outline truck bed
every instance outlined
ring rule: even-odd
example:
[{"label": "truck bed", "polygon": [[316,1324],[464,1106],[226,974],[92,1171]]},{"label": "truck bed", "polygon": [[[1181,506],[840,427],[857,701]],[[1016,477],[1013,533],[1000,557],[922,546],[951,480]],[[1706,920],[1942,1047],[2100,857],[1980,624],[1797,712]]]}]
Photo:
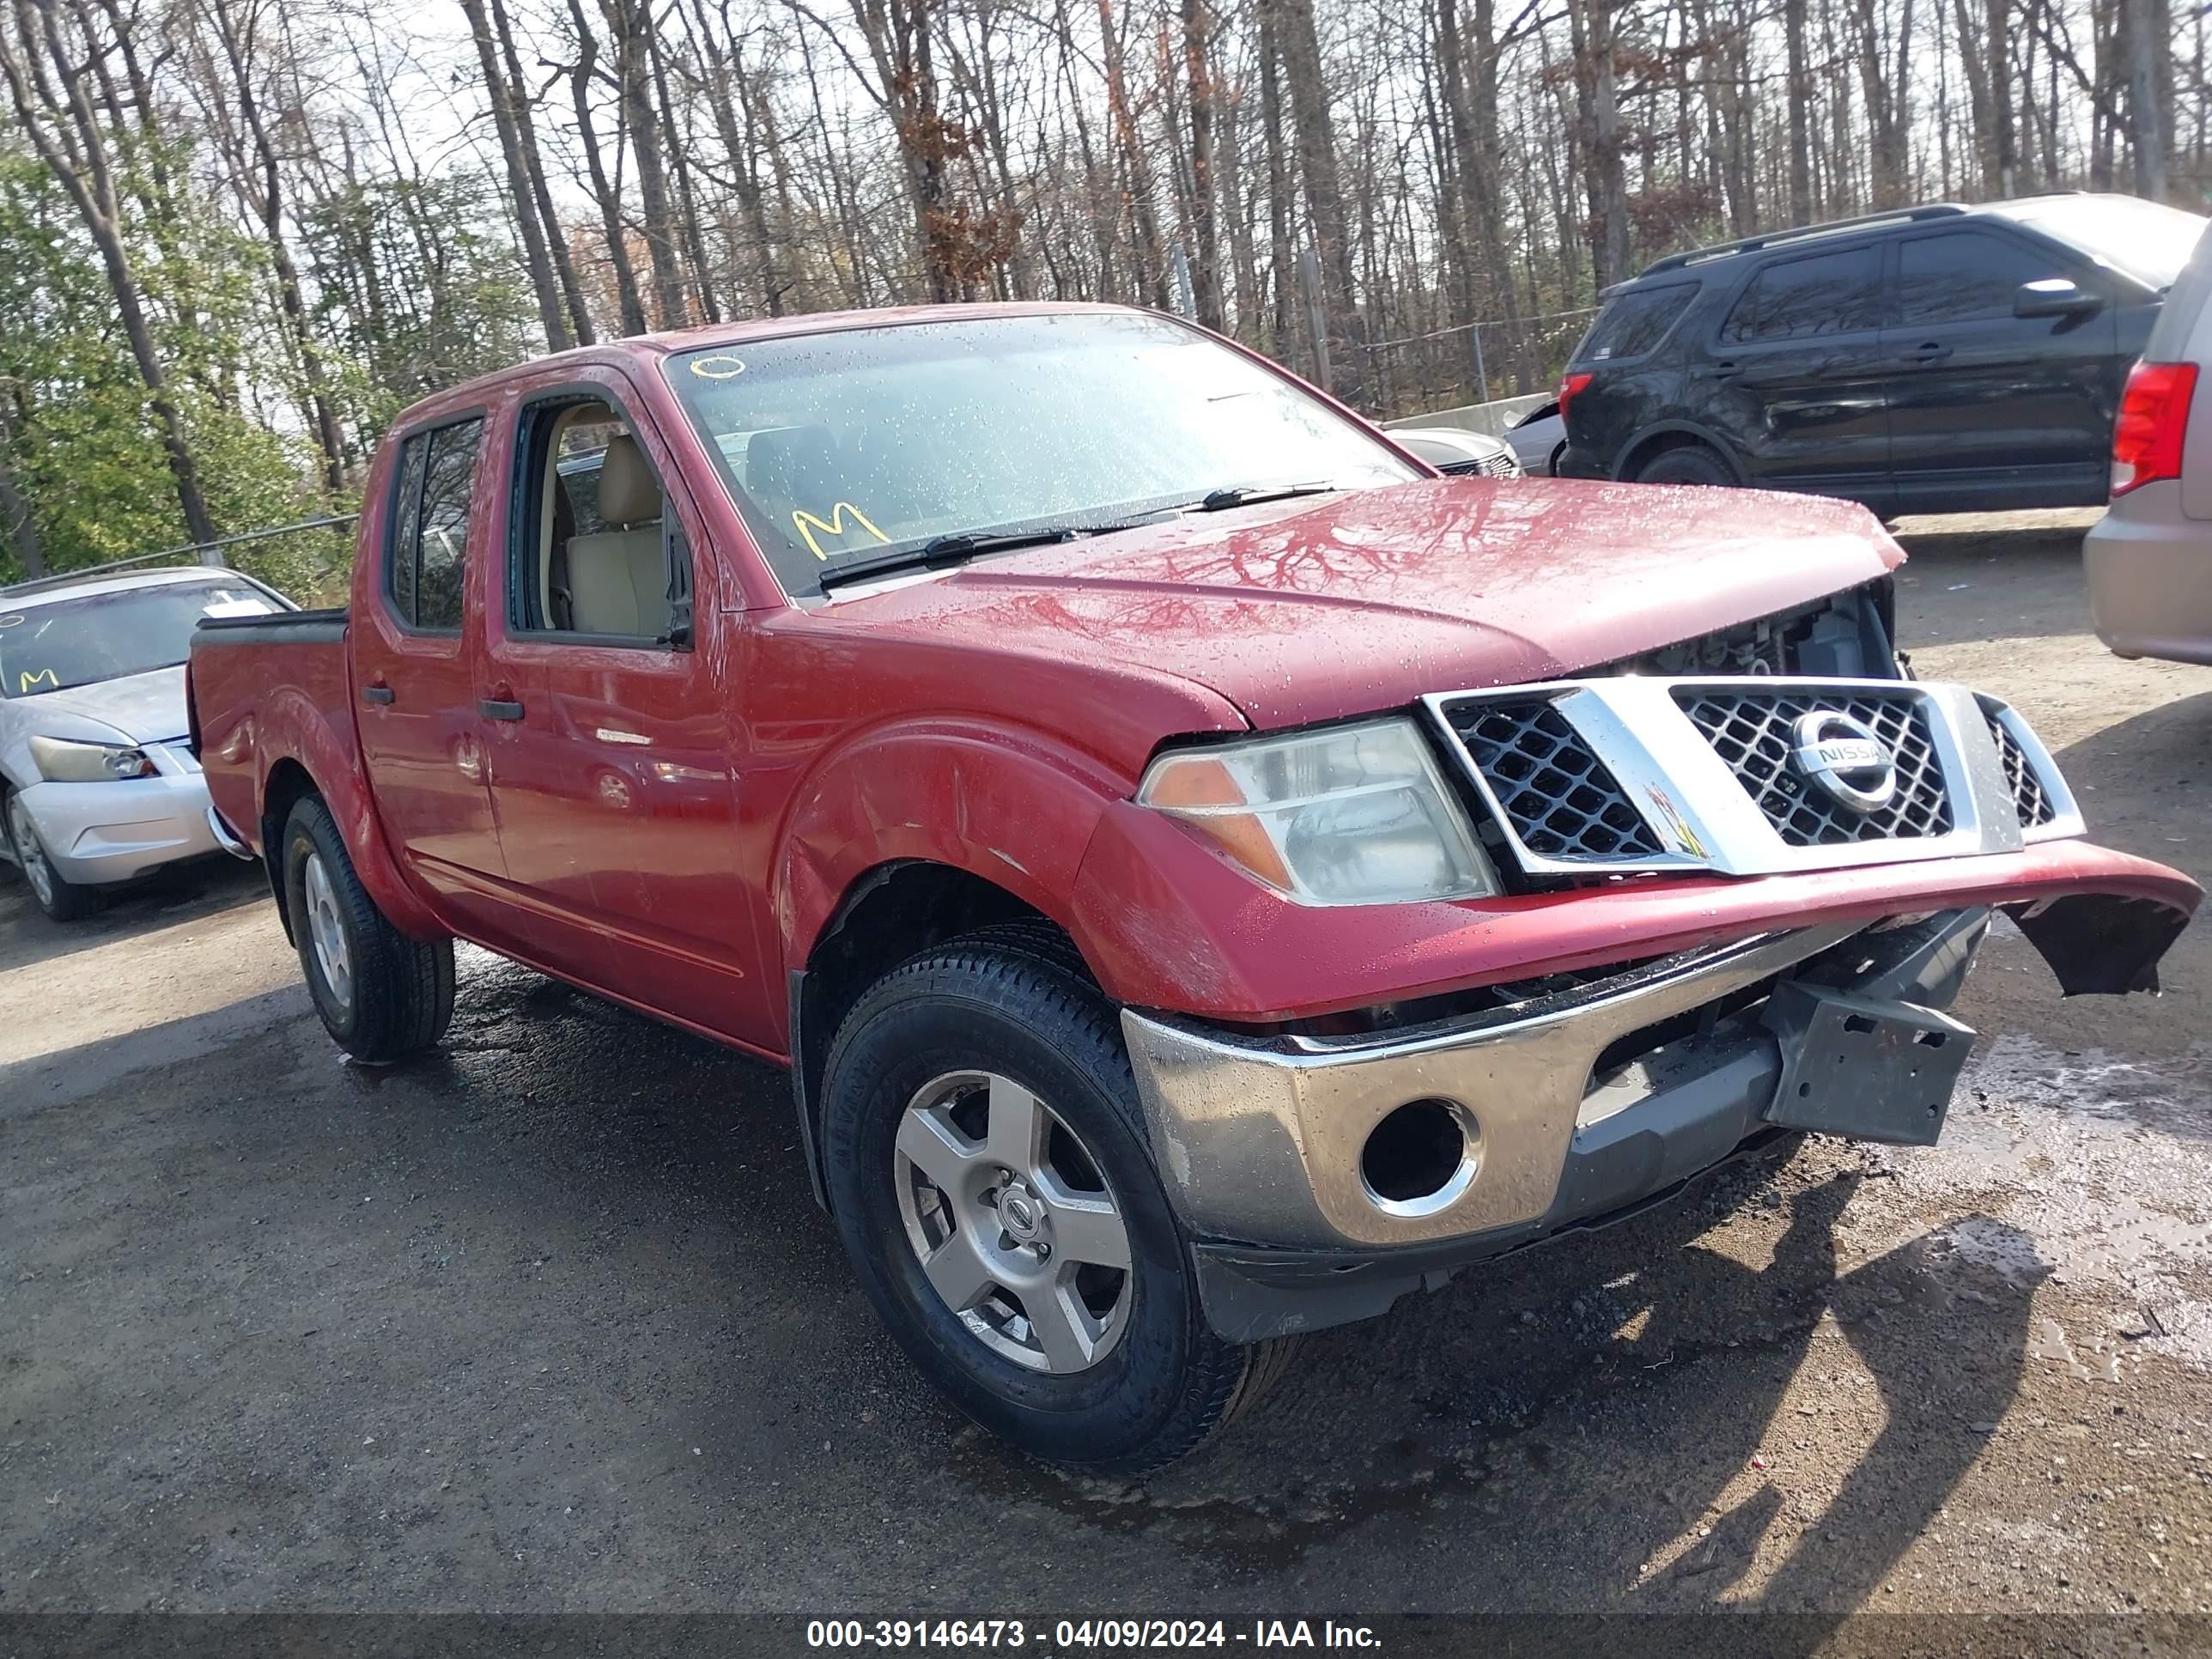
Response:
[{"label": "truck bed", "polygon": [[187,684],[190,734],[206,776],[211,804],[227,823],[258,853],[266,853],[263,812],[269,774],[284,758],[340,761],[343,775],[357,779],[359,763],[349,684],[346,610],[337,608],[248,617],[204,618],[194,633]]}]

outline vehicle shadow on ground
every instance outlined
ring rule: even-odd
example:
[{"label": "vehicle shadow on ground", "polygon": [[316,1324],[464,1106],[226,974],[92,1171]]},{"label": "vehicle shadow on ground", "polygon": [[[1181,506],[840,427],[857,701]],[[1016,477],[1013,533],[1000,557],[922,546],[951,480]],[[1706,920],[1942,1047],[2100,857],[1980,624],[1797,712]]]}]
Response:
[{"label": "vehicle shadow on ground", "polygon": [[[2033,1285],[1960,1268],[1936,1234],[1839,1273],[1833,1232],[1856,1177],[1759,1194],[1788,1218],[1767,1266],[1755,1267],[1694,1243],[1758,1176],[1729,1171],[1697,1186],[1673,1205],[1612,1229],[1469,1273],[1439,1296],[1408,1297],[1383,1323],[1316,1338],[1272,1406],[1199,1458],[1127,1492],[1036,1469],[986,1445],[968,1460],[968,1474],[1002,1500],[1027,1493],[1091,1525],[1146,1534],[1246,1573],[1291,1572],[1310,1552],[1355,1545],[1382,1516],[1411,1511],[1425,1517],[1423,1551],[1465,1561],[1466,1610],[1508,1613],[1731,1607],[1840,1615],[1861,1606],[1940,1512],[2019,1389]],[[1843,1465],[1817,1443],[1836,1431],[1826,1411],[1832,1381],[1801,1377],[1815,1332],[1838,1332],[1872,1380],[1885,1427]],[[1811,1651],[1829,1627],[1819,1619],[1790,1633],[1781,1651]],[[2034,1260],[2026,1236],[1990,1221],[1986,1231]],[[1921,1325],[1933,1297],[1948,1334],[1934,1346]],[[1814,1508],[1800,1494],[1825,1480],[1834,1489]],[[1931,1259],[1950,1288],[1930,1285]]]},{"label": "vehicle shadow on ground", "polygon": [[2212,878],[2212,830],[2196,806],[2212,788],[2212,690],[2158,705],[2127,720],[2106,726],[2060,750],[2056,757],[2099,842],[2182,868],[2202,881]]},{"label": "vehicle shadow on ground", "polygon": [[259,865],[221,857],[167,866],[138,882],[115,887],[94,915],[70,923],[52,922],[40,909],[27,884],[12,865],[0,865],[0,971],[35,965],[100,945],[268,899],[269,888]]},{"label": "vehicle shadow on ground", "polygon": [[[342,1065],[304,1012],[140,1084],[102,1086],[106,1111],[42,1112],[14,1126],[30,1278],[16,1291],[66,1372],[0,1389],[0,1412],[100,1455],[75,1475],[73,1549],[162,1578],[200,1569],[159,1538],[106,1525],[115,1473],[174,1436],[164,1402],[182,1357],[210,1445],[192,1474],[197,1501],[307,1539],[375,1537],[365,1579],[337,1578],[311,1547],[256,1542],[237,1564],[264,1591],[308,1605],[348,1605],[366,1582],[400,1605],[441,1560],[483,1559],[467,1595],[477,1606],[532,1604],[584,1574],[620,1603],[647,1593],[550,1534],[522,1555],[481,1549],[479,1516],[515,1529],[578,1482],[619,1493],[625,1536],[752,1535],[769,1584],[778,1571],[830,1571],[846,1604],[890,1605],[925,1579],[945,1606],[1006,1602],[1005,1537],[1094,1568],[1085,1583],[1120,1613],[1203,1589],[1230,1610],[1279,1613],[1325,1559],[1374,1609],[1534,1611],[1704,1607],[1721,1601],[1838,1614],[1859,1604],[1939,1511],[2018,1389],[2032,1288],[1947,1260],[1938,1236],[1843,1272],[1834,1232],[1856,1181],[1738,1166],[1619,1226],[1471,1271],[1436,1295],[1408,1297],[1383,1321],[1310,1339],[1275,1401],[1200,1456],[1137,1486],[1079,1479],[1025,1462],[980,1436],[925,1389],[874,1324],[808,1191],[781,1074],[474,952],[454,1032],[440,1054],[385,1072]],[[1845,1341],[1877,1389],[1887,1425],[1871,1444],[1823,1461],[1838,1489],[1816,1516],[1798,1514],[1811,1474],[1792,1444],[1836,1432],[1826,1417],[1798,1418],[1808,1353],[1821,1332]],[[330,1431],[330,1422],[389,1424],[382,1445],[448,1445],[459,1492],[422,1510],[412,1466]],[[256,1439],[339,1447],[269,1486]],[[184,1054],[231,1030],[244,1006],[150,1032]],[[196,1323],[210,1305],[240,1336],[210,1373]],[[927,1559],[871,1553],[860,1533],[927,1540]],[[397,1531],[369,1517],[421,1512]]]}]

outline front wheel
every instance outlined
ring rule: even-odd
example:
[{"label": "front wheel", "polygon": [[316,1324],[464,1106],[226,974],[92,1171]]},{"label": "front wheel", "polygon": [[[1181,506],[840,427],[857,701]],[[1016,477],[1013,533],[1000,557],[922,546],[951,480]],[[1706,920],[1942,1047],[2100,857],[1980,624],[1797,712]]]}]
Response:
[{"label": "front wheel", "polygon": [[1252,1401],[1280,1366],[1280,1346],[1238,1347],[1213,1334],[1199,1305],[1188,1248],[1148,1153],[1139,1106],[1112,1008],[1066,958],[1028,928],[988,930],[912,959],[868,990],[839,1029],[824,1070],[824,1159],[832,1207],[842,1239],[875,1310],[916,1364],[963,1413],[1025,1452],[1057,1462],[1114,1473],[1138,1473],[1186,1454]]},{"label": "front wheel", "polygon": [[385,917],[362,885],[335,822],[321,799],[309,795],[294,805],[280,842],[287,910],[302,969],[319,1014],[333,1040],[355,1059],[378,1065],[401,1060],[436,1045],[450,1022],[456,995],[452,940],[419,941],[403,934]]},{"label": "front wheel", "polygon": [[77,921],[100,908],[99,890],[69,882],[49,859],[35,823],[20,793],[9,791],[5,798],[4,830],[13,857],[43,913],[51,920],[58,922]]}]

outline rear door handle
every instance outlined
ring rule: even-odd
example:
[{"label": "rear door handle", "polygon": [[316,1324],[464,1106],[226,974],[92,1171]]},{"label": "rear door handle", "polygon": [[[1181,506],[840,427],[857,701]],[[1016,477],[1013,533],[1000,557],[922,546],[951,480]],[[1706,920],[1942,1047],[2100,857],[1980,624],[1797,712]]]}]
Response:
[{"label": "rear door handle", "polygon": [[520,702],[487,699],[479,702],[480,713],[489,720],[505,721],[520,721],[524,717],[524,706]]},{"label": "rear door handle", "polygon": [[1709,372],[1711,378],[1723,380],[1735,378],[1741,372],[1741,365],[1734,360],[1725,360],[1711,365]]},{"label": "rear door handle", "polygon": [[381,685],[369,685],[362,689],[361,695],[362,701],[366,704],[381,706],[392,704],[395,701],[395,693],[391,687]]},{"label": "rear door handle", "polygon": [[1926,342],[1916,348],[1911,355],[1911,362],[1923,367],[1941,363],[1952,355],[1953,347],[1935,342]]}]

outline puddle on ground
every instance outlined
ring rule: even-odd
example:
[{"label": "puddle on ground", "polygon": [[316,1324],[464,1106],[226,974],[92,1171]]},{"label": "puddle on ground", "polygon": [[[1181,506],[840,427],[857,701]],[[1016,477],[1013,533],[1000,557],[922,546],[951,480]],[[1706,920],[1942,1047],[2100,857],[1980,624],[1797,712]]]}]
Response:
[{"label": "puddle on ground", "polygon": [[2045,1316],[2038,1321],[2036,1334],[2027,1347],[2029,1357],[2062,1363],[2081,1381],[2100,1381],[2116,1383],[2121,1380],[2117,1352],[2090,1354],[2094,1364],[2085,1364],[2069,1340],[2057,1320]]},{"label": "puddle on ground", "polygon": [[2095,1352],[2122,1340],[2212,1370],[2212,1308],[2201,1298],[2203,1279],[2212,1273],[2212,1045],[2167,1060],[2124,1061],[2098,1051],[2069,1054],[2019,1035],[1998,1037],[1967,1066],[1938,1147],[1923,1149],[1863,1148],[1867,1164],[1888,1178],[1864,1188],[1845,1218],[1861,1249],[1873,1253],[1942,1211],[1960,1218],[1941,1230],[1930,1260],[1949,1258],[1998,1273],[2026,1289],[2046,1280],[2100,1291],[2118,1303],[2112,1328],[2081,1354],[2054,1326],[2030,1352],[2117,1381],[2117,1355]]}]

